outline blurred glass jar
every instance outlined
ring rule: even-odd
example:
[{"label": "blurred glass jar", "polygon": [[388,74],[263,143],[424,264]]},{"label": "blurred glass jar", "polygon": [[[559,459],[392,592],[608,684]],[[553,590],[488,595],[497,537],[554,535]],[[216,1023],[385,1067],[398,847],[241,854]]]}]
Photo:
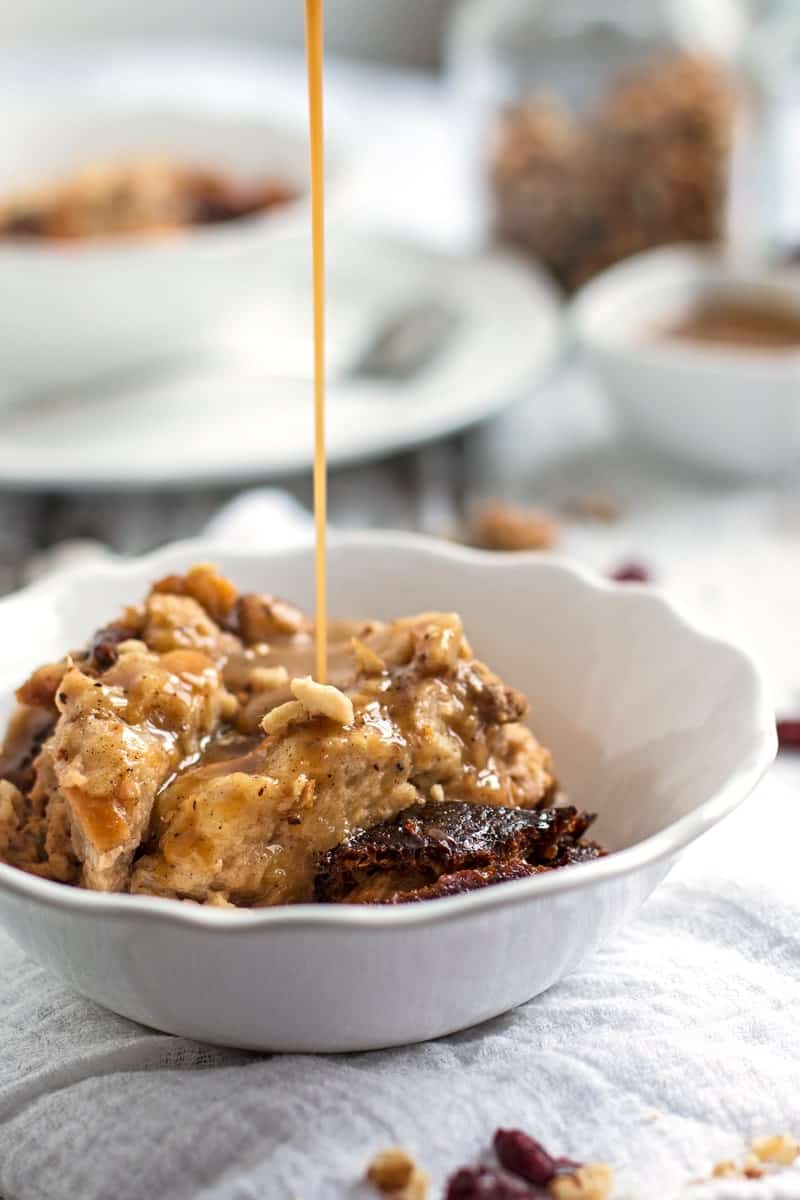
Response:
[{"label": "blurred glass jar", "polygon": [[571,291],[605,266],[646,248],[672,242],[718,240],[727,225],[730,170],[737,99],[735,70],[748,24],[745,8],[735,0],[464,0],[455,13],[448,40],[448,62],[452,81],[484,120],[491,114],[492,135],[487,165],[493,226],[498,236],[542,260],[566,289]]},{"label": "blurred glass jar", "polygon": [[800,173],[796,170],[800,152],[800,4],[795,0],[749,0],[754,19],[754,29],[742,52],[742,64],[758,95],[760,119],[751,175],[761,225],[765,231],[765,251],[778,259],[800,259]]}]

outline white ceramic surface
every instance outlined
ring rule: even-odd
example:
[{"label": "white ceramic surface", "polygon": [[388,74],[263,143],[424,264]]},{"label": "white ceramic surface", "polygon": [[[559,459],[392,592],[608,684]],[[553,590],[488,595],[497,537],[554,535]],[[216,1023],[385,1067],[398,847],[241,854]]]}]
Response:
[{"label": "white ceramic surface", "polygon": [[[144,362],[171,359],[202,342],[207,331],[227,318],[270,274],[270,247],[281,237],[306,234],[307,138],[304,128],[274,122],[261,115],[154,103],[57,101],[15,101],[4,106],[3,137],[0,141],[0,192],[9,193],[56,180],[93,162],[162,155],[183,163],[218,168],[246,181],[272,176],[295,184],[302,196],[297,202],[267,213],[162,237],[145,236],[64,244],[36,241],[0,241],[0,275],[4,300],[0,310],[0,399],[25,391],[68,385]],[[339,176],[340,154],[331,144],[327,163],[334,184]]]},{"label": "white ceramic surface", "polygon": [[[598,811],[597,836],[615,852],[603,860],[451,899],[393,909],[308,906],[232,913],[157,899],[100,895],[43,881],[0,864],[0,920],[19,943],[78,990],[121,1014],[163,1030],[223,1044],[274,1050],[340,1051],[371,1048],[431,1038],[483,1021],[531,998],[550,986],[624,923],[665,875],[680,851],[743,800],[776,753],[773,714],[754,665],[743,653],[696,630],[650,589],[610,584],[563,562],[536,555],[491,556],[407,535],[376,534],[337,539],[329,557],[332,612],[390,617],[432,607],[461,610],[475,650],[530,698],[533,728],[553,750],[563,784],[576,804]],[[139,561],[67,572],[0,602],[1,686],[5,699],[29,668],[75,644],[161,574],[212,557],[245,589],[271,589],[309,605],[313,594],[313,562],[309,550],[247,555],[226,553],[206,544],[186,542]]]},{"label": "white ceramic surface", "polygon": [[606,271],[584,287],[573,302],[571,318],[578,344],[618,409],[627,428],[644,441],[670,454],[702,467],[733,474],[756,475],[785,470],[800,463],[800,352],[768,352],[658,339],[655,331],[703,299],[734,293],[752,300],[783,304],[800,314],[800,271],[766,272],[725,260],[707,251],[681,246],[646,252]]},{"label": "white ceramic surface", "polygon": [[[472,258],[453,258],[404,243],[350,231],[333,223],[328,237],[328,331],[329,335],[328,454],[331,465],[387,454],[446,434],[489,416],[532,390],[552,368],[561,345],[562,315],[556,292],[543,276],[508,255],[493,252]],[[24,400],[8,409],[0,426],[0,483],[25,488],[164,487],[275,476],[310,467],[313,448],[312,430],[310,276],[305,226],[300,240],[284,239],[269,250],[274,281],[264,280],[256,302],[232,322],[214,357],[201,357],[173,371],[120,379],[118,385],[41,401]],[[420,299],[438,299],[453,307],[457,315],[453,332],[426,367],[400,382],[346,377],[346,369],[381,316]]]}]

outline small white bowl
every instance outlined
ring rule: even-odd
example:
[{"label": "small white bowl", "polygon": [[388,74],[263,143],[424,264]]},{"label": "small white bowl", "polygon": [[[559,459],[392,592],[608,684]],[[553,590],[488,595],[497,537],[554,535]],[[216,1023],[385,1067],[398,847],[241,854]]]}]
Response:
[{"label": "small white bowl", "polygon": [[785,470],[800,463],[800,352],[770,352],[658,338],[657,328],[684,314],[700,300],[730,295],[758,302],[779,303],[800,314],[800,272],[768,272],[739,267],[709,251],[679,245],[644,253],[604,272],[579,292],[570,311],[576,342],[619,411],[626,427],[644,442],[691,463],[725,473],[753,476]]},{"label": "small white bowl", "polygon": [[[45,881],[0,864],[0,919],[19,944],[79,991],[118,1013],[168,1032],[226,1045],[281,1051],[363,1050],[433,1038],[480,1022],[520,1004],[554,984],[628,919],[667,873],[679,852],[734,808],[749,793],[774,758],[776,742],[773,714],[754,665],[742,652],[695,629],[650,588],[612,584],[567,564],[536,555],[489,555],[408,535],[377,534],[337,538],[330,552],[330,599],[333,613],[390,617],[432,608],[461,610],[475,651],[530,698],[532,726],[552,752],[572,802],[600,813],[595,835],[615,852],[598,861],[448,899],[392,908],[312,905],[232,912],[154,898],[98,894]],[[8,710],[13,687],[32,666],[79,642],[158,576],[213,557],[242,588],[273,590],[309,606],[313,599],[313,555],[310,548],[265,554],[227,553],[207,544],[183,543],[141,560],[72,570],[0,602],[0,685]]]},{"label": "small white bowl", "polygon": [[[299,200],[269,211],[218,224],[193,227],[169,236],[135,235],[58,243],[34,239],[0,240],[0,276],[4,300],[0,310],[0,398],[26,391],[73,385],[148,362],[176,357],[203,344],[209,329],[221,324],[270,281],[270,251],[278,239],[295,236],[307,239],[308,144],[306,130],[277,123],[261,115],[117,102],[107,106],[70,101],[62,106],[51,100],[4,108],[0,160],[0,193],[7,194],[57,180],[95,161],[122,161],[139,156],[164,156],[181,163],[222,170],[246,182],[273,177],[297,187]],[[341,157],[335,146],[328,146],[328,166],[333,183],[338,177]]]}]

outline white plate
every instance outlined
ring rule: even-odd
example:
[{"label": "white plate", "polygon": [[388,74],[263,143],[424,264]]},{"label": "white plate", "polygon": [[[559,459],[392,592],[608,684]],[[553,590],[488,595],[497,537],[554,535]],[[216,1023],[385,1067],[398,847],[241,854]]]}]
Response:
[{"label": "white plate", "polygon": [[[45,881],[0,864],[0,918],[17,942],[79,991],[120,1014],[174,1034],[248,1048],[308,1051],[360,1050],[437,1037],[497,1015],[553,985],[636,911],[684,848],[742,801],[769,765],[777,747],[772,709],[753,664],[742,652],[695,629],[652,589],[614,584],[541,555],[492,556],[404,534],[337,538],[329,556],[332,612],[390,617],[434,607],[460,609],[475,651],[529,696],[535,730],[553,750],[560,777],[574,803],[600,813],[595,834],[615,852],[602,860],[448,899],[392,908],[310,905],[232,912],[148,897],[102,895]],[[186,543],[133,562],[72,570],[0,602],[0,688],[8,711],[12,689],[29,669],[80,642],[125,603],[142,595],[151,579],[213,557],[242,588],[280,592],[308,606],[313,599],[313,553],[310,549],[262,554],[226,553],[208,544]]]},{"label": "white plate", "polygon": [[[270,247],[271,271],[281,279],[280,289],[265,292],[256,312],[250,311],[232,325],[225,342],[226,356],[160,375],[136,376],[82,398],[80,393],[21,401],[5,412],[0,435],[0,485],[13,487],[70,489],[187,485],[280,475],[309,467],[312,453],[310,298],[306,242],[303,236]],[[384,309],[418,297],[440,297],[453,303],[461,314],[453,334],[427,368],[403,384],[333,381],[329,391],[328,444],[330,465],[386,454],[452,432],[488,416],[533,388],[554,363],[561,339],[561,310],[552,286],[528,266],[496,252],[473,259],[452,259],[398,243],[346,234],[333,228],[329,240],[331,370],[341,369],[366,328]]]}]

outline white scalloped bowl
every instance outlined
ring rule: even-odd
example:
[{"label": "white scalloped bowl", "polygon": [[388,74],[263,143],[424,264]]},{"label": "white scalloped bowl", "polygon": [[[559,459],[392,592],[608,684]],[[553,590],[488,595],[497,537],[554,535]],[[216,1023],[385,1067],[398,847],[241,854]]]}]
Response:
[{"label": "white scalloped bowl", "polygon": [[[265,1050],[320,1051],[362,1050],[432,1038],[476,1024],[523,1003],[554,984],[636,912],[684,848],[742,801],[769,766],[777,749],[773,715],[754,664],[739,649],[699,632],[651,589],[608,583],[563,562],[534,555],[492,556],[398,533],[344,537],[330,552],[330,602],[334,614],[391,617],[431,608],[460,610],[475,651],[530,698],[533,728],[553,751],[563,784],[576,804],[600,813],[595,833],[615,852],[605,859],[454,898],[396,908],[302,906],[230,912],[159,899],[97,894],[41,880],[0,864],[0,919],[19,944],[79,991],[116,1012],[164,1031],[222,1044]],[[62,573],[0,603],[3,697],[35,665],[77,643],[160,575],[212,557],[243,588],[275,591],[310,607],[314,588],[311,549],[265,553],[232,553],[201,543],[183,543],[141,560]]]}]

